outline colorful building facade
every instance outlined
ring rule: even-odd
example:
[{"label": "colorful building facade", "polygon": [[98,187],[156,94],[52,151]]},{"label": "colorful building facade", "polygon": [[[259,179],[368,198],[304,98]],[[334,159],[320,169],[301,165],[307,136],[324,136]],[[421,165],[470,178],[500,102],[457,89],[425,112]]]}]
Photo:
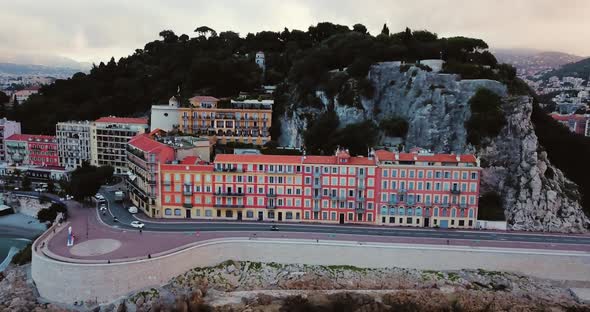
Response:
[{"label": "colorful building facade", "polygon": [[13,121],[2,118],[0,121],[0,163],[4,162],[6,161],[5,154],[5,139],[9,137],[14,134],[21,134],[21,126],[20,122]]},{"label": "colorful building facade", "polygon": [[6,153],[6,160],[8,163],[22,165],[45,166],[59,166],[58,144],[55,136],[20,134],[14,134],[5,139]]},{"label": "colorful building facade", "polygon": [[190,107],[183,107],[179,108],[179,128],[183,133],[214,137],[218,143],[225,144],[232,142],[249,143],[257,145],[263,145],[270,140],[270,128],[272,121],[272,100],[251,100],[231,101],[229,107],[221,107],[219,99],[208,96],[197,96],[190,99]]},{"label": "colorful building facade", "polygon": [[195,157],[188,157],[177,163],[159,163],[159,177],[160,187],[157,208],[152,216],[160,218],[176,218],[310,222],[340,224],[346,223],[420,227],[473,228],[477,217],[480,171],[479,162],[474,155],[429,154],[424,152],[398,153],[383,151],[372,152],[369,157],[351,157],[347,151],[340,150],[333,156],[225,155],[217,155],[213,163],[207,163]]},{"label": "colorful building facade", "polygon": [[590,136],[590,114],[564,114],[552,113],[551,117],[564,125],[569,128],[571,132],[586,136]]}]

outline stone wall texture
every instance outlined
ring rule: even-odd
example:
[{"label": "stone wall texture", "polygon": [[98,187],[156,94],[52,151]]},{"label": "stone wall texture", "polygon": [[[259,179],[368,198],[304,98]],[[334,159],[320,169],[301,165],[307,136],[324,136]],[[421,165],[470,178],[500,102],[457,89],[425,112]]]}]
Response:
[{"label": "stone wall texture", "polygon": [[129,262],[111,263],[69,263],[53,260],[39,252],[34,252],[32,260],[32,276],[41,297],[55,302],[70,303],[77,301],[95,300],[100,303],[111,302],[129,293],[150,287],[166,284],[171,278],[196,267],[213,266],[227,260],[235,260],[292,264],[296,263],[314,265],[350,265],[369,268],[392,267],[439,270],[480,269],[498,271],[516,272],[540,278],[567,281],[590,282],[590,255],[586,253],[556,253],[549,251],[491,249],[459,247],[416,246],[385,244],[363,244],[348,242],[319,242],[307,240],[229,238],[205,241],[184,250],[153,258]]}]

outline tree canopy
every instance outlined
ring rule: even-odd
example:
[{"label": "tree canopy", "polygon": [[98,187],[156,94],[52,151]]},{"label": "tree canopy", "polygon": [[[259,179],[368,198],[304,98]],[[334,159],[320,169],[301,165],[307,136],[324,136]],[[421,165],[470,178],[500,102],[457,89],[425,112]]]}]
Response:
[{"label": "tree canopy", "polygon": [[87,164],[89,163],[85,163],[72,172],[70,180],[66,187],[68,193],[73,196],[77,200],[83,200],[96,194],[102,185],[112,178],[114,170],[111,166],[104,166],[98,167]]}]

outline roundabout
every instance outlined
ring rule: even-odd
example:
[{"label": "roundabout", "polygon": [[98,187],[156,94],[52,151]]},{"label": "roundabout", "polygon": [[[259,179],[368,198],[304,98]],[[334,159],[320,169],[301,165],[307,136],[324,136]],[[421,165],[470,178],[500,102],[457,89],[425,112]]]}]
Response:
[{"label": "roundabout", "polygon": [[104,255],[112,252],[120,248],[122,244],[119,240],[113,239],[93,239],[91,240],[85,241],[75,245],[70,249],[70,253],[76,256],[83,257]]}]

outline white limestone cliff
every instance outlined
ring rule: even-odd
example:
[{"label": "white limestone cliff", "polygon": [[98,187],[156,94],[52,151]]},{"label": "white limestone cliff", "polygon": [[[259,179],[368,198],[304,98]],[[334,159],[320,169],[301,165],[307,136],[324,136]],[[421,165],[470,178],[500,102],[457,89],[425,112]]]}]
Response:
[{"label": "white limestone cliff", "polygon": [[[435,152],[475,153],[483,159],[482,192],[494,191],[501,195],[506,216],[510,227],[515,230],[578,232],[590,229],[590,222],[582,211],[577,186],[566,178],[560,170],[551,165],[546,154],[539,145],[531,120],[532,105],[530,97],[512,97],[507,95],[506,87],[498,81],[488,80],[460,80],[457,75],[428,72],[412,66],[406,71],[400,71],[400,63],[388,62],[372,66],[368,76],[376,91],[371,99],[362,98],[360,107],[341,106],[334,98],[333,105],[342,126],[369,119],[377,121],[394,116],[404,117],[410,125],[405,141],[406,149],[417,147],[427,148]],[[469,100],[480,87],[490,89],[503,97],[503,109],[508,123],[497,137],[486,142],[485,147],[478,150],[466,142],[465,122],[470,116]],[[331,102],[323,93],[318,93],[324,108],[310,108],[293,101],[281,119],[282,133],[279,141],[280,145],[300,147],[303,143],[302,134],[308,122],[326,110]],[[393,139],[382,135],[380,144],[385,145]]]}]

